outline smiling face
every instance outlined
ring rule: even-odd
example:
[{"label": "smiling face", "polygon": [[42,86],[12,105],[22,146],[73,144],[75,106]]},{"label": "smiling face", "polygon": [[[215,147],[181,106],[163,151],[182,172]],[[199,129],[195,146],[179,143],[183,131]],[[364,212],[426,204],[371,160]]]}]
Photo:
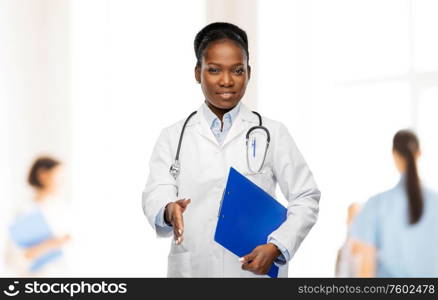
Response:
[{"label": "smiling face", "polygon": [[197,81],[201,83],[201,87],[208,105],[214,112],[219,111],[225,112],[230,110],[237,105],[245,93],[246,87],[250,77],[250,68],[247,63],[247,59],[244,50],[233,42],[227,39],[223,39],[214,42],[209,45],[204,52],[200,66],[196,66],[195,71],[195,77]]}]

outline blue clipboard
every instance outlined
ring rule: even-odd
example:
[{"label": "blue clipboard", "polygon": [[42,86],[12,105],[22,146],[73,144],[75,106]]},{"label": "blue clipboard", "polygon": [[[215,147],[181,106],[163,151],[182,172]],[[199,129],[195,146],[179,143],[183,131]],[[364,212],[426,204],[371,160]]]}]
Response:
[{"label": "blue clipboard", "polygon": [[[262,244],[266,244],[268,236],[274,231],[286,220],[287,214],[287,209],[266,192],[237,171],[231,167],[230,169],[227,183],[222,200],[214,240],[227,249],[239,257],[249,254],[254,248]],[[278,267],[273,263],[267,275],[273,278],[278,277]]]},{"label": "blue clipboard", "polygon": [[[18,217],[13,224],[8,228],[13,241],[19,246],[23,248],[28,248],[38,244],[48,239],[53,237],[52,231],[46,221],[44,216],[40,210],[37,209],[27,214]],[[62,250],[54,250],[42,255],[34,260],[30,267],[30,272],[35,272],[37,271],[50,262],[60,257],[62,254]]]}]

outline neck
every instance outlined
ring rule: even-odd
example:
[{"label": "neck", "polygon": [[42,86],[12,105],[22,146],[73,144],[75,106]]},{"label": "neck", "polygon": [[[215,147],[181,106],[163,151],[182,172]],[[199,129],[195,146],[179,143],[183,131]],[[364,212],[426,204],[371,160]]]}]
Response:
[{"label": "neck", "polygon": [[218,117],[221,122],[223,121],[223,116],[228,112],[234,108],[224,109],[218,108],[214,106],[208,101],[207,100],[205,101],[207,105],[214,114]]},{"label": "neck", "polygon": [[38,191],[37,189],[36,195],[34,199],[37,203],[41,203],[44,202],[47,197],[50,193],[47,189],[39,189]]}]

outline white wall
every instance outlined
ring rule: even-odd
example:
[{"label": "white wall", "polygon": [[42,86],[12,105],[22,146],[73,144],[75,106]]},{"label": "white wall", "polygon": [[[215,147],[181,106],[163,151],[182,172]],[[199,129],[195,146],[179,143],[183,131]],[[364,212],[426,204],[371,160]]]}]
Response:
[{"label": "white wall", "polygon": [[[424,85],[438,86],[437,73],[423,74],[424,69],[436,72],[436,56],[431,55],[429,48],[436,49],[436,40],[433,36],[438,24],[429,11],[436,11],[436,4],[432,2],[388,0],[384,1],[340,0],[289,1],[276,0],[272,1],[259,1],[259,106],[262,113],[282,121],[287,125],[311,168],[322,192],[319,220],[306,239],[291,264],[290,271],[291,276],[333,276],[336,253],[345,238],[347,206],[353,202],[363,202],[373,195],[394,186],[398,179],[391,157],[392,138],[397,130],[408,127],[416,128],[423,143],[425,156],[422,161],[428,172],[424,173],[426,181],[437,177],[431,176],[437,166],[438,160],[431,151],[437,149],[434,135],[437,94],[430,89],[422,89]],[[421,111],[415,111],[416,105],[420,105]],[[418,88],[420,95],[414,93]]]},{"label": "white wall", "polygon": [[[0,105],[2,134],[1,147],[1,178],[0,193],[1,197],[0,240],[4,240],[6,233],[6,225],[11,212],[18,202],[31,196],[26,180],[27,172],[33,159],[40,154],[50,154],[64,161],[68,161],[71,149],[69,90],[69,31],[68,0],[0,0]],[[0,250],[4,245],[2,241]]]},{"label": "white wall", "polygon": [[146,182],[150,154],[161,129],[185,117],[200,106],[203,100],[200,88],[194,78],[195,57],[193,47],[194,36],[204,23],[203,1],[153,1],[74,1],[72,13],[73,41],[73,128],[74,200],[80,220],[77,236],[81,245],[79,274],[94,276],[165,276],[169,240],[157,240],[142,211],[141,204],[141,193]]}]

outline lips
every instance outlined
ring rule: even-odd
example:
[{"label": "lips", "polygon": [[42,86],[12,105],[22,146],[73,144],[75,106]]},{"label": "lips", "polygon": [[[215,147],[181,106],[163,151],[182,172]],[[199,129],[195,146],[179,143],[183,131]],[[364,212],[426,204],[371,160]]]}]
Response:
[{"label": "lips", "polygon": [[235,92],[217,92],[216,94],[220,96],[223,99],[228,99],[235,95]]}]

